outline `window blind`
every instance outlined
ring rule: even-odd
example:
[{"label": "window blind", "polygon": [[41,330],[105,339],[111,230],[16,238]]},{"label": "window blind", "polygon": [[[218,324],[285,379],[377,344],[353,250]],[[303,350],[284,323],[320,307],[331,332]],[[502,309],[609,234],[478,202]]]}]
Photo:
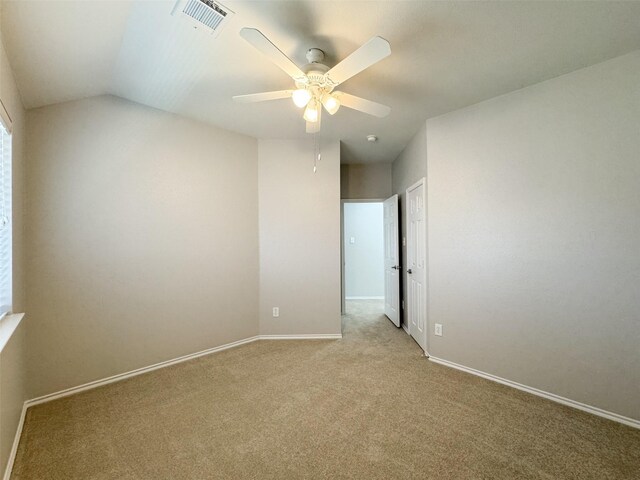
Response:
[{"label": "window blind", "polygon": [[0,120],[0,316],[10,312],[12,308],[12,213],[11,206],[12,202],[11,159],[11,136],[8,125]]}]

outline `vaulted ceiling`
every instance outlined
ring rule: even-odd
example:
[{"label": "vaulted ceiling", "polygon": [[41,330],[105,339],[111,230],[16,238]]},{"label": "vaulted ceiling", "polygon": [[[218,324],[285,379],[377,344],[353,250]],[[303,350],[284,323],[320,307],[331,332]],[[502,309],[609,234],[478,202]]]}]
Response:
[{"label": "vaulted ceiling", "polygon": [[[292,88],[291,79],[237,35],[242,26],[258,28],[299,65],[306,64],[305,51],[312,46],[325,50],[327,65],[334,65],[373,36],[380,35],[391,43],[392,55],[344,83],[341,90],[391,106],[393,112],[383,120],[343,108],[334,117],[324,116],[321,136],[342,141],[343,163],[393,161],[425,119],[452,111],[640,48],[640,2],[565,2],[515,1],[511,2],[349,1],[221,1],[236,13],[217,38],[192,28],[186,20],[171,15],[174,1],[20,1],[2,1],[2,36],[27,109],[95,95],[110,94],[259,138],[301,138],[307,136],[300,111],[287,99],[258,104],[237,104],[230,99],[234,95]],[[376,144],[366,142],[367,133],[380,137]]]}]

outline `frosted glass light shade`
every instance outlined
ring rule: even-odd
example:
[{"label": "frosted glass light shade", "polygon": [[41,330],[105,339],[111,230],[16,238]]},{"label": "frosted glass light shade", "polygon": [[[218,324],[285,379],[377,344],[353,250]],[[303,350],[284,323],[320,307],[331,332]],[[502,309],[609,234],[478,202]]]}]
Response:
[{"label": "frosted glass light shade", "polygon": [[340,104],[339,100],[332,95],[327,93],[322,97],[322,102],[325,108],[330,115],[334,115],[338,110],[340,108]]},{"label": "frosted glass light shade", "polygon": [[308,104],[303,116],[305,120],[309,122],[314,123],[318,121],[319,112],[318,111],[318,105],[316,101],[313,101]]},{"label": "frosted glass light shade", "polygon": [[311,93],[305,89],[299,89],[294,91],[292,95],[292,99],[295,105],[300,108],[304,108],[308,104],[312,97]]}]

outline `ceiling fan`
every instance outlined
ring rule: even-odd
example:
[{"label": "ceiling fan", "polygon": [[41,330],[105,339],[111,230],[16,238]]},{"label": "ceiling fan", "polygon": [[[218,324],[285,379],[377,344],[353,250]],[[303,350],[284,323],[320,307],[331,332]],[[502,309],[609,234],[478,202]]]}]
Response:
[{"label": "ceiling fan", "polygon": [[264,35],[259,30],[252,28],[241,28],[240,36],[265,55],[295,81],[295,89],[293,89],[234,96],[235,101],[249,103],[287,98],[291,98],[296,106],[305,109],[303,117],[306,121],[306,133],[316,133],[320,131],[322,105],[331,116],[336,113],[341,105],[359,111],[379,117],[385,117],[391,112],[390,107],[339,91],[334,91],[335,87],[391,54],[390,43],[379,36],[374,37],[331,69],[320,62],[324,61],[324,52],[316,48],[309,49],[306,56],[309,63],[301,68],[296,65]]}]

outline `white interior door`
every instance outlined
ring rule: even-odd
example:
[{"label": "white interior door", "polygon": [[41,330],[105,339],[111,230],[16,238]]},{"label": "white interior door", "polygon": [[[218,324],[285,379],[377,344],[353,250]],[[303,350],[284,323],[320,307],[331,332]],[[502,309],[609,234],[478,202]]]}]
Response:
[{"label": "white interior door", "polygon": [[398,238],[399,234],[398,211],[398,196],[394,195],[383,203],[384,227],[384,248],[385,280],[384,284],[385,298],[385,315],[398,327],[400,327],[399,300],[399,284],[400,278],[399,273],[401,268],[399,264],[399,251]]},{"label": "white interior door", "polygon": [[426,314],[427,310],[426,299],[426,217],[425,202],[425,180],[424,178],[407,190],[406,196],[407,200],[407,301],[407,314],[409,322],[409,333],[426,353],[427,350]]}]

